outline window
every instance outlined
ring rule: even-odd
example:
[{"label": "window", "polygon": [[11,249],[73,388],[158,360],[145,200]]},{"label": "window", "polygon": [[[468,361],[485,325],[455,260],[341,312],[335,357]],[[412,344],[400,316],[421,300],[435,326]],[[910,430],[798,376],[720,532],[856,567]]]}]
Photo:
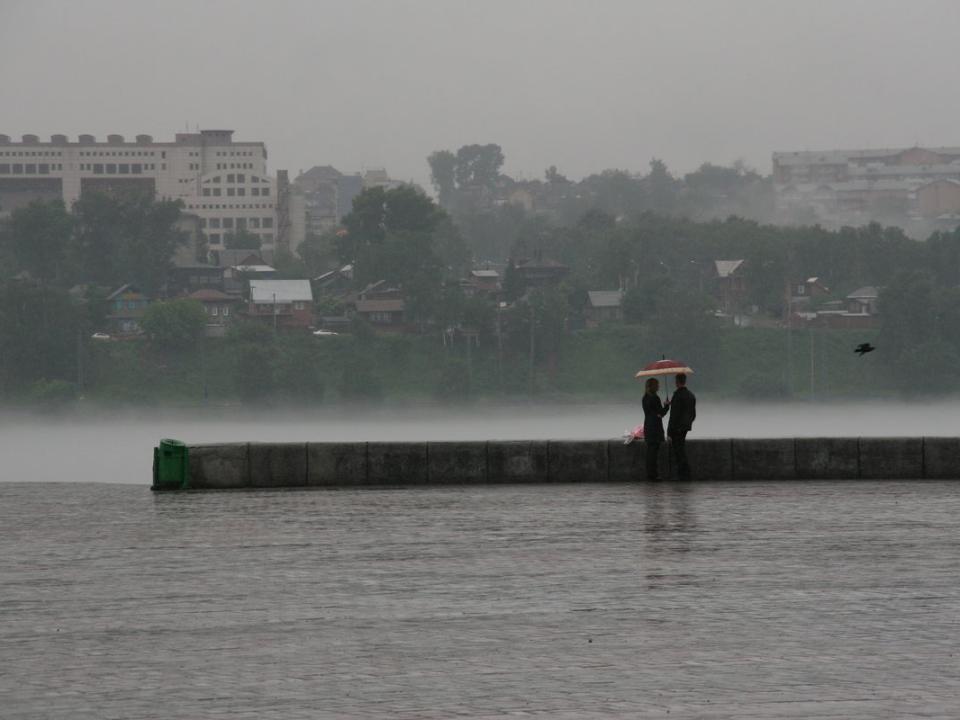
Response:
[{"label": "window", "polygon": [[221,189],[219,188],[213,188],[213,196],[217,197],[221,196]]},{"label": "window", "polygon": [[211,316],[217,316],[218,314],[218,306],[214,306],[209,307],[210,311]]},{"label": "window", "polygon": [[223,218],[222,221],[223,227],[229,229],[233,229],[233,219],[231,218]]},{"label": "window", "polygon": [[270,189],[269,187],[265,187],[261,189],[261,195],[265,196],[269,196],[270,194]]},{"label": "window", "polygon": [[203,188],[202,192],[203,196],[210,196],[211,194],[211,189],[209,188]]},{"label": "window", "polygon": [[236,189],[236,195],[239,196],[245,196],[245,188],[243,187],[239,187],[237,188]]},{"label": "window", "polygon": [[249,226],[252,228],[259,229],[260,227],[260,219],[255,217],[249,219]]},{"label": "window", "polygon": [[209,227],[218,229],[221,227],[221,223],[220,218],[209,218]]},{"label": "window", "polygon": [[34,164],[28,164],[26,165],[25,166],[25,174],[36,174],[36,167],[38,167]]},{"label": "window", "polygon": [[225,180],[229,183],[234,183],[235,181],[235,177],[237,177],[233,174],[228,174],[227,176],[227,180]]},{"label": "window", "polygon": [[23,174],[23,165],[21,164],[13,164],[12,168],[13,170],[13,174]]},{"label": "window", "polygon": [[118,166],[119,174],[129,174],[129,165],[124,163],[125,164],[119,164]]},{"label": "window", "polygon": [[229,306],[223,306],[222,309],[222,313],[221,311],[222,316],[227,317],[229,314],[230,309]]},{"label": "window", "polygon": [[260,195],[260,191],[259,187],[255,187],[251,188],[251,195],[254,196],[258,196]]},{"label": "window", "polygon": [[129,167],[131,168],[131,174],[142,174],[143,167],[142,164],[133,164]]},{"label": "window", "polygon": [[239,183],[243,183],[245,182],[245,178],[244,174],[237,174],[237,182]]},{"label": "window", "polygon": [[273,228],[273,217],[263,217],[262,220],[262,227],[265,229],[269,229]]},{"label": "window", "polygon": [[0,164],[0,174],[9,174],[10,172],[10,165],[8,164]]},{"label": "window", "polygon": [[49,174],[50,170],[50,164],[38,164],[38,170],[39,174]]},{"label": "window", "polygon": [[221,239],[221,235],[218,233],[209,233],[207,236],[209,242],[216,244],[220,244]]},{"label": "window", "polygon": [[96,174],[103,174],[104,170],[104,165],[102,164],[93,164],[93,173]]},{"label": "window", "polygon": [[294,302],[293,305],[295,310],[302,310],[305,308],[305,304],[302,302]]},{"label": "window", "polygon": [[116,174],[117,172],[117,168],[116,164],[106,164],[105,168],[106,172],[106,174]]},{"label": "window", "polygon": [[236,218],[236,226],[238,230],[246,230],[247,226],[246,218]]},{"label": "window", "polygon": [[212,178],[212,182],[215,183],[221,183],[222,178],[220,177],[222,176],[216,176]]}]

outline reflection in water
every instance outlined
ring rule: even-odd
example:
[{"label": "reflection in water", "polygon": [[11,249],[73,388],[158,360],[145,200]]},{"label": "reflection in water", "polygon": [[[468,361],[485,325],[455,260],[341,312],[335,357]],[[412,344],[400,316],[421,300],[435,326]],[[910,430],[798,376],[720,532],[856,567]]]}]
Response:
[{"label": "reflection in water", "polygon": [[[672,555],[689,553],[696,528],[696,514],[691,502],[695,487],[689,483],[669,483],[649,483],[641,485],[644,505],[643,531],[645,540],[645,554],[650,560],[665,559]],[[695,576],[677,571],[679,569],[656,564],[647,567],[645,575],[649,589],[657,589],[667,585],[686,584],[696,584]]]}]

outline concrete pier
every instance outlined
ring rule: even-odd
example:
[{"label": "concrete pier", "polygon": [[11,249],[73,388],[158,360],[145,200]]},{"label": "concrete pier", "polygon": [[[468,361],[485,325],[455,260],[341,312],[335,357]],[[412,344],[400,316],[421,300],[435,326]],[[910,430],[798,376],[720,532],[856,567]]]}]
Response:
[{"label": "concrete pier", "polygon": [[[640,442],[624,445],[618,440],[554,441],[523,441],[300,443],[238,443],[189,446],[190,489],[219,489],[376,486],[426,484],[554,482],[615,482],[644,480],[646,444]],[[687,446],[695,480],[914,479],[960,479],[960,438],[932,438],[817,438],[688,440]],[[661,447],[660,467],[672,475],[674,471],[666,444]]]}]

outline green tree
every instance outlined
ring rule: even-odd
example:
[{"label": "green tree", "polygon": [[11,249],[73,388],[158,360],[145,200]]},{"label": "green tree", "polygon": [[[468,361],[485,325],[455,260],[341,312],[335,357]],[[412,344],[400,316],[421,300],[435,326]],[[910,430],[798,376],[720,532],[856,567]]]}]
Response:
[{"label": "green tree", "polygon": [[36,380],[75,380],[77,376],[77,351],[84,336],[90,332],[83,307],[61,288],[22,282],[0,283],[0,394],[14,395]]},{"label": "green tree", "polygon": [[708,376],[716,367],[719,350],[719,325],[712,311],[712,304],[708,298],[685,289],[670,288],[658,296],[656,314],[649,319],[652,338],[651,360],[659,359],[661,355],[687,363],[699,373],[704,373]]},{"label": "green tree", "polygon": [[195,300],[183,298],[169,301],[153,303],[146,310],[141,322],[141,326],[156,346],[164,350],[173,351],[181,351],[194,346],[201,340],[206,326],[207,318],[201,303]]},{"label": "green tree", "polygon": [[73,206],[76,229],[70,244],[70,257],[79,279],[100,284],[116,286],[128,282],[136,283],[146,295],[156,295],[164,284],[172,265],[172,259],[177,247],[186,241],[186,234],[178,228],[182,207],[181,201],[158,201],[138,195],[117,197],[99,193],[85,193]]},{"label": "green tree", "polygon": [[307,237],[299,246],[296,251],[304,266],[309,277],[315,277],[331,269],[337,262],[336,233],[327,233],[320,235],[308,233]]},{"label": "green tree", "polygon": [[505,160],[501,147],[493,143],[484,145],[476,144],[461,146],[456,155],[455,179],[460,189],[473,188],[492,188],[496,183],[499,177],[501,168]]},{"label": "green tree", "polygon": [[445,150],[433,152],[427,159],[431,172],[431,181],[438,194],[438,201],[441,207],[451,210],[456,187],[456,176],[457,158],[452,152]]},{"label": "green tree", "polygon": [[649,192],[649,208],[660,213],[671,213],[675,209],[676,203],[677,183],[669,172],[665,163],[661,159],[653,158],[650,162],[650,172],[646,179]]},{"label": "green tree", "polygon": [[443,217],[443,213],[430,198],[411,186],[403,186],[389,190],[379,187],[367,189],[354,199],[352,211],[342,220],[346,231],[337,237],[341,262],[347,263],[355,260],[359,263],[364,251],[372,248],[376,250],[383,245],[388,235],[432,233]]},{"label": "green tree", "polygon": [[33,201],[28,206],[15,210],[12,214],[8,230],[5,234],[13,259],[19,267],[28,271],[33,277],[42,281],[63,281],[66,274],[66,254],[72,231],[72,221],[61,201]]},{"label": "green tree", "polygon": [[277,273],[277,277],[281,279],[302,279],[309,277],[309,272],[304,262],[298,257],[285,248],[279,248],[275,251],[272,264]]}]

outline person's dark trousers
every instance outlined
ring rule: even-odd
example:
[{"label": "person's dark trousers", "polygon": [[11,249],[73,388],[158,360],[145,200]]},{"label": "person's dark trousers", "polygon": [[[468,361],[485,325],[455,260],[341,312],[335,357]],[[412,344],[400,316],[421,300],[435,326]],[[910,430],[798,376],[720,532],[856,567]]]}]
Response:
[{"label": "person's dark trousers", "polygon": [[646,465],[646,478],[648,481],[660,479],[658,471],[658,462],[659,450],[662,440],[658,439],[655,440],[645,439]]},{"label": "person's dark trousers", "polygon": [[670,434],[670,442],[672,455],[677,471],[678,479],[685,481],[690,480],[691,476],[691,472],[687,456],[685,442],[687,431],[681,431]]}]

